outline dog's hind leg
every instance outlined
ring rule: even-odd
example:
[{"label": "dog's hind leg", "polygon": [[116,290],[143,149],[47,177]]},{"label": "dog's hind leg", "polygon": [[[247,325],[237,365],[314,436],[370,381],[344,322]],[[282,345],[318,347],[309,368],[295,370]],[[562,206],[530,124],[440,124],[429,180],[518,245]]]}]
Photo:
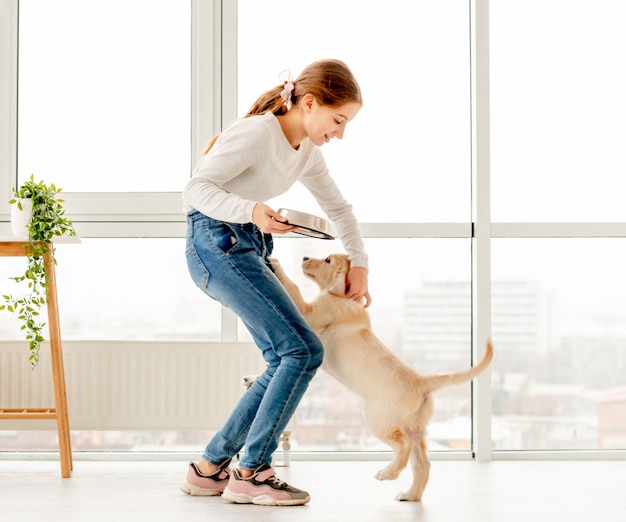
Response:
[{"label": "dog's hind leg", "polygon": [[410,435],[413,445],[411,456],[411,464],[413,476],[413,482],[408,490],[398,494],[395,499],[399,501],[421,501],[422,496],[429,479],[430,466],[430,462],[428,458],[425,439],[422,432],[418,435]]},{"label": "dog's hind leg", "polygon": [[393,450],[394,454],[392,461],[384,468],[378,471],[374,478],[381,480],[393,480],[397,478],[402,470],[406,467],[410,456],[412,443],[398,428],[389,433],[385,436],[376,435],[384,442],[390,445]]}]

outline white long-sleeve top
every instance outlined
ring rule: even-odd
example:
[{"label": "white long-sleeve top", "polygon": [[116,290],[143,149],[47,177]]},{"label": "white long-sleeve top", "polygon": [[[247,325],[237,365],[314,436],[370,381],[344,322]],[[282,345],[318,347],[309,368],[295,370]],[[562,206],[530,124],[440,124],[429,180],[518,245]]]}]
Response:
[{"label": "white long-sleeve top", "polygon": [[263,115],[244,118],[236,121],[222,132],[209,152],[200,159],[190,179],[183,190],[184,212],[195,210],[215,219],[236,223],[252,223],[252,211],[257,202],[264,202],[286,192],[295,182],[300,181],[311,193],[330,220],[334,223],[337,233],[350,257],[352,266],[367,267],[368,260],[359,227],[351,205],[345,200],[336,184],[330,175],[321,152],[307,137],[296,151],[287,140],[276,117],[271,112]]}]

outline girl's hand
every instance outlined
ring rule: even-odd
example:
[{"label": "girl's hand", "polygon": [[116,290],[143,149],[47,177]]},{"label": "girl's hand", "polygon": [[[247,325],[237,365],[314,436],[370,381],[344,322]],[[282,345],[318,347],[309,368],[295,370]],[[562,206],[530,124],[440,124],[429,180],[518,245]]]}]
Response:
[{"label": "girl's hand", "polygon": [[262,232],[269,234],[275,233],[280,234],[284,234],[293,230],[295,227],[288,224],[287,219],[276,212],[268,206],[260,202],[255,205],[252,215],[253,223],[257,225]]},{"label": "girl's hand", "polygon": [[366,308],[370,306],[371,302],[371,298],[368,289],[368,272],[366,268],[362,267],[352,267],[350,270],[346,279],[347,284],[346,297],[360,302],[365,297],[365,302],[364,307]]}]

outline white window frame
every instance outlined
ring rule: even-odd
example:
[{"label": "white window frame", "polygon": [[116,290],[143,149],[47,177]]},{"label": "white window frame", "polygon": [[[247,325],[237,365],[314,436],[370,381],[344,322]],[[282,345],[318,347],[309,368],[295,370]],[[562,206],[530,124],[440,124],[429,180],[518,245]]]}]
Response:
[{"label": "white window frame", "polygon": [[[479,358],[491,330],[491,238],[582,237],[626,237],[626,223],[492,223],[490,213],[489,0],[468,0],[471,11],[471,91],[472,123],[472,223],[362,223],[363,236],[374,238],[472,238],[472,332],[473,360]],[[190,158],[193,166],[204,142],[221,128],[223,122],[237,117],[237,2],[233,0],[190,0],[192,5],[192,121]],[[64,193],[67,207],[81,236],[98,238],[113,237],[183,237],[185,224],[181,211],[180,193]],[[0,236],[10,236],[8,199],[17,177],[17,42],[18,0],[0,0],[0,77],[3,86],[0,92]],[[476,460],[507,459],[543,459],[566,458],[626,459],[626,451],[555,451],[493,452],[491,442],[491,371],[487,370],[473,384],[473,455]],[[236,340],[237,320],[230,312],[224,312],[222,338],[224,342]]]},{"label": "white window frame", "polygon": [[[180,192],[152,192],[111,193],[72,192],[64,191],[65,206],[75,225],[79,235],[83,237],[181,237],[184,233],[184,221]],[[191,48],[192,60],[192,101],[191,108],[192,120],[190,156],[190,164],[195,164],[203,143],[221,128],[224,107],[220,102],[223,92],[230,92],[222,85],[222,78],[231,78],[227,71],[222,70],[223,64],[235,64],[230,56],[223,57],[223,49],[230,49],[229,39],[223,36],[221,18],[223,12],[228,12],[228,7],[222,8],[222,1],[191,0],[192,12]],[[4,204],[9,198],[11,188],[17,184],[17,82],[18,43],[17,34],[19,0],[0,0],[0,26],[1,30],[0,73],[7,88],[0,93],[0,140],[0,215],[0,234],[8,235],[9,206]],[[233,2],[225,2],[227,7]]]}]

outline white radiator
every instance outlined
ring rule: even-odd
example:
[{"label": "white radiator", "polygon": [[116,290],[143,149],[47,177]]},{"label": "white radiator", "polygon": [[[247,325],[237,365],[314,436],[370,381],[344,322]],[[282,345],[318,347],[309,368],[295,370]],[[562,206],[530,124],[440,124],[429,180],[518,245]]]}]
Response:
[{"label": "white radiator", "polygon": [[[64,341],[63,349],[70,426],[70,430],[165,429],[215,429],[221,425],[243,393],[242,379],[244,375],[261,373],[265,367],[259,349],[250,343],[103,342]],[[33,372],[28,362],[28,345],[18,342],[0,342],[0,408],[54,408],[54,401],[48,344],[42,345],[39,365]],[[54,428],[54,421],[16,420],[0,420],[0,429],[25,429]]]}]

